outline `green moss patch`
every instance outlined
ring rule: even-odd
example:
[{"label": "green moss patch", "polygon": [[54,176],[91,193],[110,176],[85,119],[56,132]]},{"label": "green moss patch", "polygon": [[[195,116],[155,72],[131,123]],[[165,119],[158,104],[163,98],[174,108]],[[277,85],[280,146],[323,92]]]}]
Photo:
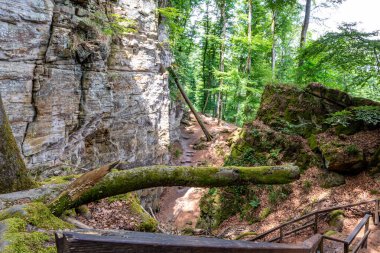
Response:
[{"label": "green moss patch", "polygon": [[139,200],[136,195],[132,193],[125,194],[126,199],[127,198],[130,205],[131,210],[142,219],[138,227],[139,232],[140,231],[149,232],[156,232],[158,227],[158,222],[145,211],[142,207]]},{"label": "green moss patch", "polygon": [[339,232],[332,230],[330,230],[326,232],[325,231],[324,235],[327,236],[331,237],[332,236],[338,233]]},{"label": "green moss patch", "polygon": [[54,236],[43,232],[18,232],[16,233],[5,233],[4,239],[8,244],[2,252],[5,253],[56,253],[56,249],[55,246],[47,246],[48,242],[54,241]]},{"label": "green moss patch", "polygon": [[53,177],[46,179],[39,183],[43,185],[58,184],[70,183],[71,182],[75,179],[81,176],[82,175],[68,175],[64,176],[59,176]]},{"label": "green moss patch", "polygon": [[1,224],[5,226],[4,231],[2,235],[2,239],[6,245],[1,253],[56,253],[56,249],[55,246],[48,246],[54,242],[54,237],[52,233],[38,231],[28,232],[26,228],[27,228],[27,223],[24,219],[18,218],[11,218],[1,221]]},{"label": "green moss patch", "polygon": [[259,214],[259,220],[261,221],[265,219],[270,215],[271,211],[272,210],[268,207],[266,207],[262,209]]},{"label": "green moss patch", "polygon": [[54,216],[48,208],[42,203],[37,202],[33,202],[23,206],[15,206],[0,212],[0,220],[3,220],[11,218],[19,218],[25,220],[29,224],[34,226],[38,228],[55,230],[62,229],[73,228],[73,225],[69,224]]},{"label": "green moss patch", "polygon": [[344,215],[344,211],[342,210],[335,210],[329,213],[329,219],[331,220],[339,218],[340,216]]},{"label": "green moss patch", "polygon": [[307,141],[300,136],[287,134],[280,131],[277,131],[265,125],[259,121],[254,121],[253,123],[247,124],[243,128],[239,137],[232,146],[230,156],[225,160],[226,165],[247,166],[277,165],[287,163],[292,163],[304,170],[313,165],[322,164],[318,157],[312,151],[307,144]]}]

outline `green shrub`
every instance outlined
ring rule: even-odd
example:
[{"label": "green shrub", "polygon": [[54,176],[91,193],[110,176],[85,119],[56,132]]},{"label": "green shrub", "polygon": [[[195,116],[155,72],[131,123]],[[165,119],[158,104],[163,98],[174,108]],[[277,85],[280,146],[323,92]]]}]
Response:
[{"label": "green shrub", "polygon": [[291,193],[291,188],[288,186],[271,186],[270,189],[268,196],[269,203],[273,205],[277,204],[279,202],[277,201],[285,200]]},{"label": "green shrub", "polygon": [[305,191],[305,192],[309,192],[311,189],[312,185],[311,181],[307,180],[306,179],[303,183],[303,186],[302,186]]},{"label": "green shrub", "polygon": [[380,123],[380,106],[359,106],[353,108],[344,110],[331,114],[330,117],[325,120],[325,123],[334,126],[342,125],[341,126],[347,127],[353,122],[358,121],[362,122],[366,125],[372,125],[374,126]]},{"label": "green shrub", "polygon": [[254,208],[255,208],[259,207],[261,203],[260,204],[260,199],[258,197],[254,196],[253,198],[249,203],[250,206]]},{"label": "green shrub", "polygon": [[351,111],[344,110],[342,111],[336,112],[331,115],[330,117],[325,120],[325,124],[326,123],[333,126],[341,125],[345,127],[347,127],[350,125],[350,121],[352,121],[354,117],[354,116]]},{"label": "green shrub", "polygon": [[358,106],[360,107],[356,107],[352,110],[354,111],[356,120],[360,120],[364,122],[369,125],[376,125],[380,123],[380,107],[378,106]]}]

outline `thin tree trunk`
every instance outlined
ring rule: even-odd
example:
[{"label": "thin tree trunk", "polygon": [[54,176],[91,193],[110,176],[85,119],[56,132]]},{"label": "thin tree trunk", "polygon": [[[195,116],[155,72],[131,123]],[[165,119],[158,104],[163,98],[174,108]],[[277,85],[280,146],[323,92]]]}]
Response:
[{"label": "thin tree trunk", "polygon": [[311,0],[306,0],[305,15],[303,24],[301,33],[300,46],[301,50],[303,48],[306,42],[307,37],[307,33],[309,25],[310,20],[311,4]]},{"label": "thin tree trunk", "polygon": [[1,95],[0,96],[0,193],[5,193],[28,189],[32,188],[36,185],[31,178],[27,174],[27,169],[22,157],[19,149],[15,139],[2,102]]},{"label": "thin tree trunk", "polygon": [[[305,45],[307,37],[307,33],[309,25],[310,20],[311,4],[311,0],[306,0],[305,14],[304,21],[302,27],[300,42],[300,49],[303,49]],[[299,67],[301,67],[303,65],[304,61],[301,57],[299,60]]]},{"label": "thin tree trunk", "polygon": [[[207,106],[210,100],[210,96],[211,97],[211,101],[214,101],[215,103],[215,96],[210,94],[212,93],[209,91],[207,91],[207,94],[206,101],[203,107],[202,113],[205,113],[207,108]],[[212,87],[212,82],[213,84],[212,77],[212,76],[209,71],[207,74],[207,81],[210,87]],[[212,48],[212,52],[210,62],[211,60],[211,66],[215,59],[215,48]],[[215,111],[213,108],[212,113],[212,115],[215,119]],[[209,68],[210,70],[210,65]]]},{"label": "thin tree trunk", "polygon": [[246,68],[248,75],[250,74],[251,70],[251,60],[252,62],[251,55],[252,34],[252,0],[248,0],[248,10],[249,8],[248,15],[248,54]]},{"label": "thin tree trunk", "polygon": [[206,137],[207,141],[211,141],[213,138],[211,134],[208,131],[202,120],[196,111],[190,100],[186,94],[182,86],[179,82],[179,80],[176,74],[172,68],[170,67],[169,66],[168,70],[173,77],[176,84],[186,102],[190,109],[194,115],[197,121],[201,127]]},{"label": "thin tree trunk", "polygon": [[208,49],[209,39],[208,40],[209,32],[209,3],[207,0],[206,5],[206,20],[205,39],[205,43],[203,53],[203,61],[202,65],[203,87],[204,91],[203,92],[203,100],[204,104],[202,112],[204,113],[205,110],[207,105],[209,93],[208,89],[210,84],[207,81],[208,78],[206,78],[206,58]]},{"label": "thin tree trunk", "polygon": [[219,126],[221,123],[222,117],[223,103],[222,105],[223,101],[223,95],[221,91],[219,91],[218,94],[217,112],[218,124]]},{"label": "thin tree trunk", "polygon": [[289,165],[285,166],[242,167],[196,167],[174,166],[155,166],[145,167],[123,170],[123,165],[116,162],[111,164],[89,172],[83,175],[68,186],[66,190],[62,193],[48,205],[54,215],[59,216],[65,211],[79,206],[88,203],[108,197],[148,188],[164,186],[216,187],[251,184],[284,184],[289,183],[299,178],[300,173],[298,167]]},{"label": "thin tree trunk", "polygon": [[[219,71],[224,73],[225,69],[225,65],[224,67],[225,59],[225,43],[227,26],[226,13],[226,4],[225,0],[221,0],[220,6],[222,30],[221,35],[220,58],[220,64]],[[219,90],[218,94],[217,113],[218,123],[219,125],[221,121],[222,109],[222,92],[223,91]],[[223,85],[223,78],[221,78],[219,84],[219,88],[221,89]]]},{"label": "thin tree trunk", "polygon": [[207,94],[203,109],[202,108],[202,113],[205,113],[207,106],[210,94],[208,91]]},{"label": "thin tree trunk", "polygon": [[273,11],[272,16],[273,14],[272,21],[272,52],[271,56],[272,60],[272,83],[273,83],[276,77],[275,71],[276,63],[276,11]]},{"label": "thin tree trunk", "polygon": [[235,116],[235,125],[239,124],[238,123],[238,114],[240,110],[240,101],[238,97],[237,106],[237,111],[236,109],[237,112]]}]

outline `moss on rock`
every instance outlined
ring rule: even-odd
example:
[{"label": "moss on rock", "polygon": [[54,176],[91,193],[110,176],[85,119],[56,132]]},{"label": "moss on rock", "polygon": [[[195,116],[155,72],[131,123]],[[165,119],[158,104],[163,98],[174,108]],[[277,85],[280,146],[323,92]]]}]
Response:
[{"label": "moss on rock", "polygon": [[318,133],[321,129],[325,116],[332,112],[340,111],[342,107],[333,103],[324,102],[324,100],[314,94],[311,93],[294,86],[286,85],[267,85],[262,96],[262,99],[257,119],[261,120],[267,125],[279,131],[291,133],[308,137],[314,133]]},{"label": "moss on rock", "polygon": [[309,147],[306,140],[299,136],[286,134],[275,130],[265,125],[259,121],[255,121],[252,123],[246,124],[241,131],[240,136],[232,146],[230,156],[225,160],[226,165],[252,166],[269,165],[276,165],[286,163],[293,163],[301,168],[301,170],[304,170],[311,166],[316,165],[320,162],[318,156],[315,155]]},{"label": "moss on rock", "polygon": [[128,193],[124,195],[129,204],[131,209],[140,219],[141,220],[138,226],[138,231],[149,232],[156,232],[158,229],[158,222],[150,215],[145,211],[141,205],[140,201],[136,195],[136,194],[132,193]]},{"label": "moss on rock", "polygon": [[52,230],[61,229],[73,228],[74,226],[54,216],[48,208],[42,203],[37,202],[33,202],[25,205],[14,206],[10,208],[4,210],[0,212],[0,220],[3,220],[11,218],[18,218],[23,220],[29,224],[35,227],[43,229],[48,229]]},{"label": "moss on rock", "polygon": [[77,178],[81,176],[82,175],[67,175],[63,176],[57,176],[48,178],[40,182],[40,184],[44,185],[57,184],[63,184],[71,182]]},{"label": "moss on rock", "polygon": [[319,174],[317,179],[320,186],[320,187],[325,188],[331,188],[339,186],[345,184],[345,178],[344,176],[334,172],[326,171],[324,171]]},{"label": "moss on rock", "polygon": [[328,223],[330,227],[335,228],[333,229],[340,232],[343,230],[344,212],[343,210],[335,210],[331,212],[330,212],[328,216]]},{"label": "moss on rock", "polygon": [[0,212],[0,237],[3,244],[2,253],[52,253],[57,251],[54,245],[54,238],[53,231],[59,229],[66,229],[75,228],[70,224],[65,222],[54,216],[44,204],[35,202],[24,205],[14,206]]},{"label": "moss on rock", "polygon": [[1,252],[6,253],[52,253],[57,251],[54,245],[47,246],[53,242],[54,242],[54,238],[53,234],[49,232],[35,231],[27,232],[27,221],[21,218],[9,218],[0,222],[0,226],[3,226],[1,237],[4,246]]}]

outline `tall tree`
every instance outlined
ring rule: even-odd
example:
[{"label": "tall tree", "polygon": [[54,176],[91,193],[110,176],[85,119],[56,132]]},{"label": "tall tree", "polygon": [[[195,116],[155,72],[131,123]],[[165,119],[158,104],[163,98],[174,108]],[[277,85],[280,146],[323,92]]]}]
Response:
[{"label": "tall tree", "polygon": [[11,127],[8,121],[6,113],[2,101],[0,94],[0,193],[4,193],[33,188],[34,182],[28,177],[27,173],[27,169],[24,162],[12,132]]},{"label": "tall tree", "polygon": [[207,107],[210,92],[209,91],[210,85],[209,78],[209,74],[206,70],[206,63],[208,50],[209,42],[210,23],[209,12],[209,7],[210,5],[209,0],[207,0],[206,3],[205,25],[205,39],[203,51],[202,71],[203,83],[203,98],[204,102],[203,106],[202,113],[204,113]]},{"label": "tall tree", "polygon": [[309,25],[310,20],[311,4],[311,0],[306,0],[305,13],[304,19],[302,27],[300,43],[300,47],[301,49],[305,46],[304,45],[306,42],[307,33]]},{"label": "tall tree", "polygon": [[272,42],[271,61],[272,79],[272,83],[273,83],[276,77],[275,71],[276,65],[276,21],[277,11],[276,9],[272,9],[272,22],[271,26],[272,34]]},{"label": "tall tree", "polygon": [[[219,0],[220,20],[222,31],[221,29],[221,34],[220,38],[221,42],[220,47],[220,63],[219,70],[222,74],[225,70],[225,46],[226,42],[227,24],[226,2],[226,0]],[[217,111],[218,125],[222,119],[223,115],[222,116],[223,110],[223,95],[222,91],[223,85],[223,78],[220,78],[219,83],[218,99],[217,104]]]},{"label": "tall tree", "polygon": [[249,76],[251,71],[252,52],[251,48],[252,40],[252,0],[248,0],[248,48],[247,65],[247,72]]}]

